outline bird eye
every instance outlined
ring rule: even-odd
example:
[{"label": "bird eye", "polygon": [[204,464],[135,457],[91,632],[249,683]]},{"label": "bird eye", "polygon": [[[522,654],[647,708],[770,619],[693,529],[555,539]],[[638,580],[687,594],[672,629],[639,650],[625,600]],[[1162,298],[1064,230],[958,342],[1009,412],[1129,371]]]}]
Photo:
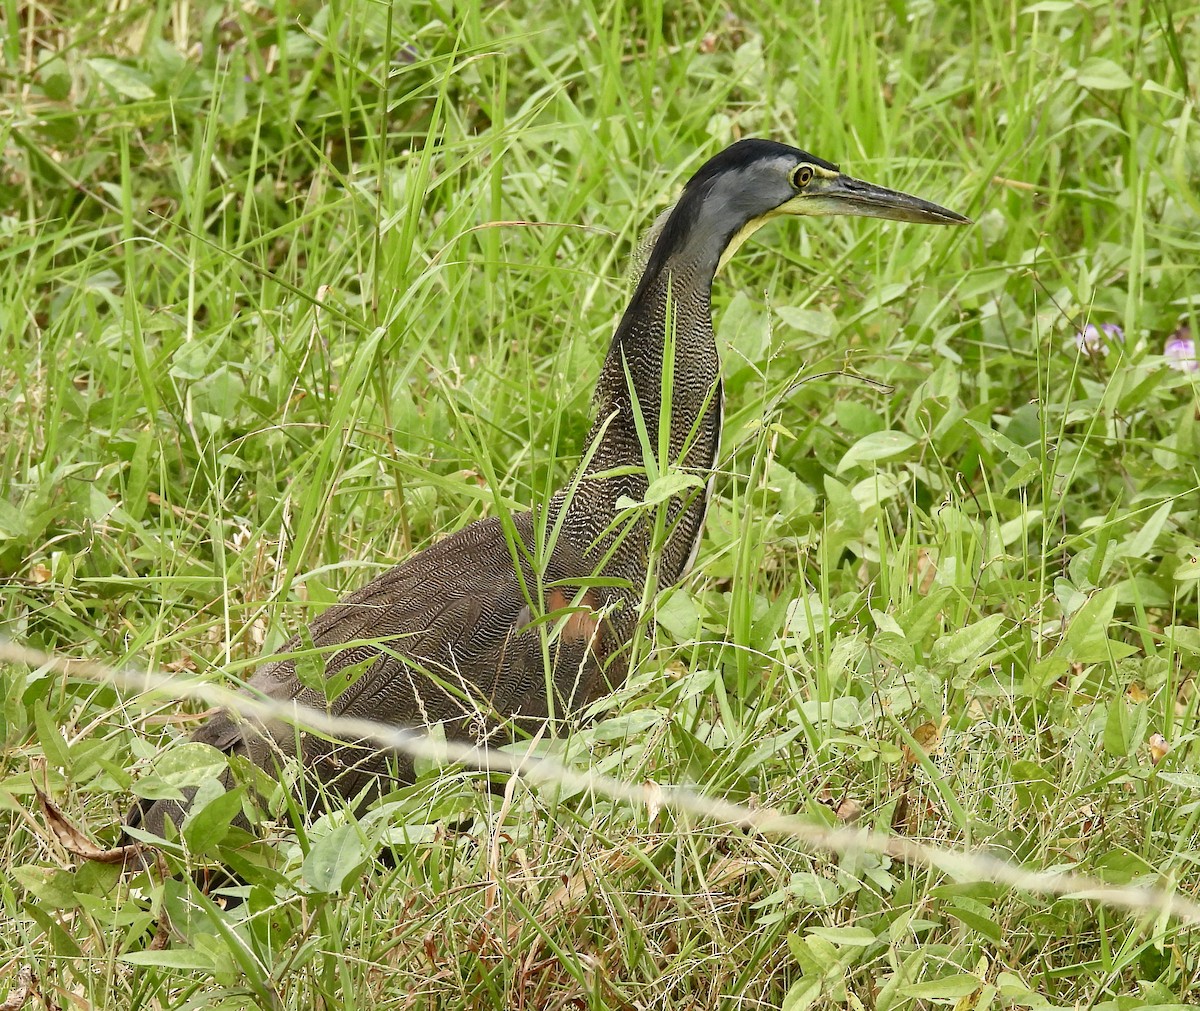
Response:
[{"label": "bird eye", "polygon": [[794,172],[792,178],[793,185],[797,188],[803,188],[812,180],[814,173],[811,166],[805,164],[799,166]]}]

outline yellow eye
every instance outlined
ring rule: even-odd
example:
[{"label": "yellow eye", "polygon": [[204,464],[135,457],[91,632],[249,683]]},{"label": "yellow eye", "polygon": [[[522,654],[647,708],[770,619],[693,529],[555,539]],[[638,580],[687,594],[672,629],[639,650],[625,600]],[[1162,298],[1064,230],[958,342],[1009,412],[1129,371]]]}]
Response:
[{"label": "yellow eye", "polygon": [[802,188],[808,185],[814,176],[814,172],[811,166],[805,164],[799,166],[794,172],[792,178],[793,185],[797,188]]}]

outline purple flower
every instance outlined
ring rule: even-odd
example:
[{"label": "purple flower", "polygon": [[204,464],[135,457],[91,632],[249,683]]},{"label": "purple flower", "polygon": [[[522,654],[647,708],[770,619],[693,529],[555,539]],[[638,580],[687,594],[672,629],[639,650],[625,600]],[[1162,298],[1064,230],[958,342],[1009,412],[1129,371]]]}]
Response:
[{"label": "purple flower", "polygon": [[1082,330],[1077,331],[1075,335],[1075,343],[1080,353],[1090,356],[1108,352],[1108,345],[1124,342],[1124,334],[1120,327],[1112,323],[1103,323],[1098,326],[1092,323],[1087,323]]},{"label": "purple flower", "polygon": [[1182,325],[1167,339],[1164,349],[1164,355],[1168,360],[1168,367],[1185,372],[1193,372],[1200,371],[1200,361],[1197,357],[1196,344],[1187,325]]}]

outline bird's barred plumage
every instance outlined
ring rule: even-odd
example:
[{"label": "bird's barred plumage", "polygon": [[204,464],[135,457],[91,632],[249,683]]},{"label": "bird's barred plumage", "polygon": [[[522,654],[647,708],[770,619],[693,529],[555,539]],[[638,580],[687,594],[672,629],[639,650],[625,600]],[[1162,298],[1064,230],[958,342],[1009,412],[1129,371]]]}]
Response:
[{"label": "bird's barred plumage", "polygon": [[[699,169],[661,225],[628,308],[620,321],[601,371],[595,394],[595,419],[580,474],[537,515],[513,515],[510,537],[497,517],[477,521],[390,570],[317,617],[307,631],[313,645],[323,650],[325,676],[334,679],[359,664],[361,674],[335,699],[303,683],[291,658],[263,664],[245,690],[334,712],[418,727],[441,726],[448,738],[476,741],[507,739],[515,728],[536,729],[551,715],[573,714],[624,682],[644,590],[675,584],[696,559],[720,436],[722,400],[720,365],[711,319],[710,288],[725,255],[759,224],[779,214],[851,213],[935,223],[961,223],[968,220],[936,205],[841,176],[834,165],[792,147],[749,139],[724,150]],[[219,713],[192,737],[271,769],[280,760],[298,756],[307,776],[345,798],[367,798],[392,785],[385,757],[370,747],[299,734],[290,726],[264,726]],[[654,550],[651,512],[627,507],[646,498],[649,475],[670,467],[682,468],[701,479],[665,504],[664,542]],[[132,811],[129,822],[161,836],[167,818],[180,825],[191,800],[146,802]],[[400,756],[391,765],[399,782],[411,779],[412,763]],[[281,647],[282,654],[303,650],[299,635]]]}]

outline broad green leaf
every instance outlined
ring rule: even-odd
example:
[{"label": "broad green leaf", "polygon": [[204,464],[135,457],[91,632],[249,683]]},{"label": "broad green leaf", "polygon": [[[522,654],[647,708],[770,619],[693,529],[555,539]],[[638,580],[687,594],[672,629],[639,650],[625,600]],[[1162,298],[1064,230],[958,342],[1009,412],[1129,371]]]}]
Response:
[{"label": "broad green leaf", "polygon": [[1110,639],[1108,634],[1116,602],[1116,587],[1110,587],[1092,595],[1086,603],[1072,616],[1066,636],[1060,647],[1062,658],[1075,663],[1095,663],[1123,657],[1136,652],[1136,648],[1128,644]]},{"label": "broad green leaf", "polygon": [[867,928],[861,927],[814,927],[807,931],[808,935],[819,937],[836,945],[843,946],[868,946],[875,943],[879,939],[874,932]]},{"label": "broad green leaf", "polygon": [[1123,557],[1142,558],[1149,557],[1160,533],[1176,502],[1172,500],[1163,503],[1147,521],[1136,529],[1135,533],[1120,545],[1119,554]]},{"label": "broad green leaf", "polygon": [[857,441],[843,456],[836,469],[839,475],[857,465],[892,460],[905,454],[917,444],[918,440],[906,433],[893,430],[887,430],[870,434]]},{"label": "broad green leaf", "polygon": [[341,667],[332,673],[328,672],[324,682],[323,691],[328,702],[332,703],[342,696],[348,690],[378,662],[379,656],[368,656],[361,660]]},{"label": "broad green leaf", "polygon": [[223,350],[224,342],[218,334],[194,339],[181,344],[171,357],[171,363],[168,369],[168,374],[176,378],[196,381],[210,374],[210,364],[219,351]]},{"label": "broad green leaf", "polygon": [[306,625],[302,625],[298,632],[301,647],[305,652],[295,658],[294,669],[296,677],[304,687],[326,698],[326,678],[325,655],[318,651],[311,634],[310,628]]},{"label": "broad green leaf", "polygon": [[1166,640],[1179,650],[1188,653],[1195,657],[1200,657],[1200,629],[1191,626],[1181,625],[1172,625],[1166,627],[1163,631]]},{"label": "broad green leaf", "polygon": [[831,311],[819,309],[806,309],[780,306],[776,308],[777,315],[784,323],[805,333],[825,338],[832,338],[837,330],[837,320]]},{"label": "broad green leaf", "polygon": [[[206,853],[229,833],[233,819],[240,813],[245,787],[240,785],[226,791],[221,791],[209,799],[204,796],[205,787],[201,788],[189,810],[182,829],[182,834],[189,851],[193,853]],[[215,787],[221,784],[210,781]]]},{"label": "broad green leaf", "polygon": [[663,712],[653,709],[635,709],[601,721],[591,728],[589,736],[598,741],[610,741],[642,738],[650,728],[661,725],[666,719]]},{"label": "broad green leaf", "polygon": [[28,533],[28,524],[26,518],[18,508],[13,505],[4,497],[0,495],[0,541],[11,539],[15,540],[26,537]]},{"label": "broad green leaf", "polygon": [[34,707],[34,719],[37,735],[37,739],[50,766],[68,772],[71,768],[70,750],[60,729],[43,704],[39,702]]},{"label": "broad green leaf", "polygon": [[967,927],[996,944],[1002,943],[1003,930],[993,917],[991,910],[983,903],[972,900],[964,896],[958,896],[954,902],[946,907],[947,912],[959,920]]},{"label": "broad green leaf", "polygon": [[1075,78],[1078,84],[1091,90],[1120,90],[1132,87],[1134,81],[1123,68],[1112,60],[1099,57],[1093,57],[1086,60],[1076,71]]},{"label": "broad green leaf", "polygon": [[128,476],[122,500],[124,508],[135,521],[141,520],[145,513],[148,502],[147,495],[150,478],[150,452],[153,445],[153,433],[148,429],[139,433],[129,467]]},{"label": "broad green leaf", "polygon": [[852,486],[851,495],[861,510],[869,510],[894,497],[905,489],[910,479],[901,473],[876,472]]},{"label": "broad green leaf", "polygon": [[443,830],[441,824],[420,823],[409,825],[396,825],[388,827],[379,842],[388,846],[394,847],[426,845],[435,841]]},{"label": "broad green leaf", "polygon": [[151,85],[149,76],[141,71],[114,60],[102,58],[92,58],[85,62],[102,82],[124,97],[136,101],[150,100],[155,98],[155,93]]},{"label": "broad green leaf", "polygon": [[1200,774],[1189,773],[1160,772],[1156,778],[1170,785],[1183,790],[1200,790]]},{"label": "broad green leaf", "polygon": [[1003,434],[988,426],[967,417],[966,423],[979,434],[984,441],[1004,454],[1011,463],[1019,466],[1031,462],[1032,456],[1028,450],[1009,439]]},{"label": "broad green leaf", "polygon": [[803,976],[793,983],[785,995],[781,1007],[781,1011],[805,1011],[815,1003],[821,996],[821,978]]},{"label": "broad green leaf", "polygon": [[1105,750],[1111,755],[1119,757],[1127,756],[1130,751],[1129,726],[1129,715],[1124,697],[1120,696],[1108,701],[1108,712],[1102,739]]},{"label": "broad green leaf", "polygon": [[1200,547],[1196,547],[1184,562],[1175,569],[1173,577],[1176,581],[1200,580]]},{"label": "broad green leaf", "polygon": [[227,757],[219,750],[205,743],[190,741],[169,748],[156,758],[150,773],[155,779],[174,787],[198,786],[208,780],[221,776],[228,767]]},{"label": "broad green leaf", "polygon": [[902,986],[900,991],[908,996],[918,999],[940,999],[947,1000],[960,998],[972,994],[982,986],[984,982],[979,976],[971,973],[956,973],[939,979]]},{"label": "broad green leaf", "polygon": [[302,877],[315,891],[329,893],[340,892],[346,880],[362,862],[364,855],[363,845],[357,826],[350,824],[343,824],[334,827],[328,834],[313,840],[310,850],[303,863],[301,873]]},{"label": "broad green leaf", "polygon": [[189,948],[172,948],[163,950],[146,950],[129,952],[118,957],[123,961],[131,965],[148,966],[186,971],[213,971],[216,967],[215,961],[208,953]]},{"label": "broad green leaf", "polygon": [[650,482],[644,497],[640,502],[624,495],[619,497],[616,503],[618,511],[658,505],[684,493],[689,489],[702,487],[705,481],[698,475],[676,470],[672,470]]},{"label": "broad green leaf", "polygon": [[1026,810],[1037,800],[1050,798],[1054,791],[1055,777],[1041,765],[1029,759],[1019,759],[1011,766],[1011,776],[1019,807]]},{"label": "broad green leaf", "polygon": [[911,293],[911,285],[901,282],[892,282],[875,287],[869,295],[861,302],[860,311],[856,314],[855,319],[862,319],[881,308],[904,298]]},{"label": "broad green leaf", "polygon": [[934,645],[931,661],[936,665],[955,665],[975,662],[997,645],[997,632],[1007,619],[1003,614],[994,614],[939,638]]},{"label": "broad green leaf", "polygon": [[862,437],[885,429],[885,423],[878,413],[865,404],[853,399],[846,399],[835,402],[835,414],[839,427],[851,434]]},{"label": "broad green leaf", "polygon": [[657,602],[654,613],[656,622],[665,629],[677,643],[684,643],[695,637],[700,630],[701,622],[700,611],[694,599],[685,589],[676,587]]},{"label": "broad green leaf", "polygon": [[1019,540],[1037,532],[1037,526],[1043,515],[1043,510],[1039,508],[1031,508],[1024,511],[1020,516],[1002,523],[999,529],[1001,542],[1005,547],[1009,547]]}]

